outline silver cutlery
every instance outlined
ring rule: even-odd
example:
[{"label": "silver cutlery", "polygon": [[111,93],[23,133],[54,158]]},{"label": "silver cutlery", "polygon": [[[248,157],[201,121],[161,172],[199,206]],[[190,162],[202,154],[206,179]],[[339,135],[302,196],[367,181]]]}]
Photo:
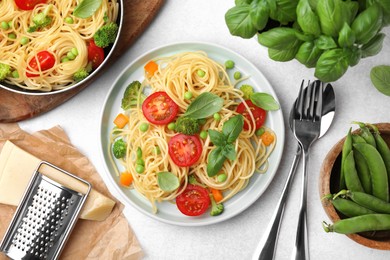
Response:
[{"label": "silver cutlery", "polygon": [[[276,248],[276,244],[278,237],[280,225],[287,199],[288,193],[298,165],[302,151],[301,146],[298,144],[289,173],[276,209],[272,217],[271,221],[266,230],[252,257],[252,260],[270,260],[274,259]],[[323,96],[322,119],[320,135],[321,138],[327,131],[332,123],[335,112],[335,96],[333,88],[330,84],[328,84],[323,91]],[[289,117],[289,124],[292,131],[293,129],[294,109],[296,105],[297,101],[295,101]],[[303,92],[306,96],[307,89],[306,87]],[[318,80],[311,84],[318,84]]]}]

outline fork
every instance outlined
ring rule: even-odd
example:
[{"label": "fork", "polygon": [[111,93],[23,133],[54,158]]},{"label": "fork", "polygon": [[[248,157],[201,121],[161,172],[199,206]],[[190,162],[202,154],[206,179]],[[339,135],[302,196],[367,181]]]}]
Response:
[{"label": "fork", "polygon": [[303,157],[303,166],[302,189],[301,200],[295,246],[293,252],[292,259],[299,260],[309,259],[307,226],[307,178],[307,168],[309,160],[309,154],[311,145],[319,138],[322,113],[322,103],[323,83],[317,80],[313,85],[308,85],[306,93],[303,90],[304,81],[302,81],[297,102],[294,108],[293,131],[294,135],[302,149]]}]

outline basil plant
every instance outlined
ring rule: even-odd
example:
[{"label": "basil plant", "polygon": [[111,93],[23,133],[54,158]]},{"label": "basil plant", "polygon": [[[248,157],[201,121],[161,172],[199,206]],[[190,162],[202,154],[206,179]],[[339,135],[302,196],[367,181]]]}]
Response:
[{"label": "basil plant", "polygon": [[251,38],[256,35],[260,44],[268,48],[269,57],[274,60],[283,62],[295,59],[309,68],[315,68],[315,76],[322,81],[327,82],[336,81],[347,71],[348,67],[357,65],[360,59],[378,54],[382,48],[385,35],[380,31],[384,27],[390,25],[390,0],[384,0],[247,0],[235,0],[235,6],[228,10],[225,15],[225,21],[229,30],[232,35],[244,38]]}]

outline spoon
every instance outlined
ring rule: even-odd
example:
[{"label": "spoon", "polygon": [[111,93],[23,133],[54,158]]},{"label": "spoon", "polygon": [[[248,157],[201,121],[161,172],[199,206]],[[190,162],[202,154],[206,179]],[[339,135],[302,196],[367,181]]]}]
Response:
[{"label": "spoon", "polygon": [[[300,146],[298,143],[297,148],[285,185],[283,189],[281,198],[279,199],[277,207],[272,217],[271,221],[266,230],[252,257],[252,260],[273,260],[276,248],[276,242],[278,237],[281,221],[286,203],[287,196],[299,162],[302,151]],[[327,84],[323,91],[323,98],[322,117],[320,133],[320,138],[327,132],[333,120],[335,112],[335,94],[331,84]],[[290,129],[292,128],[293,114],[291,110],[289,120]],[[295,100],[293,107],[295,107]],[[315,85],[315,82],[311,83]],[[306,87],[304,91],[306,92]]]}]

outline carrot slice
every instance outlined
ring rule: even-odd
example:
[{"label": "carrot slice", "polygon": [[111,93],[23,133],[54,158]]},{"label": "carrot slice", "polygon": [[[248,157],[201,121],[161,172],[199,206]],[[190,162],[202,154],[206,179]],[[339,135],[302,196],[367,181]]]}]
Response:
[{"label": "carrot slice", "polygon": [[144,68],[146,72],[149,77],[153,76],[154,74],[158,69],[158,65],[157,63],[153,61],[149,61],[144,67]]},{"label": "carrot slice", "polygon": [[120,184],[127,187],[130,186],[133,181],[133,177],[132,174],[128,173],[129,172],[125,172],[120,175]]},{"label": "carrot slice", "polygon": [[271,145],[274,141],[274,136],[268,131],[264,132],[260,137],[260,138],[265,146],[267,146]]},{"label": "carrot slice", "polygon": [[210,190],[214,198],[214,199],[217,203],[221,201],[223,199],[223,195],[221,191],[221,190],[216,189],[212,188],[210,188]]},{"label": "carrot slice", "polygon": [[116,118],[115,118],[113,122],[114,122],[114,123],[118,128],[122,128],[127,124],[129,120],[127,116],[121,113],[119,113]]}]

